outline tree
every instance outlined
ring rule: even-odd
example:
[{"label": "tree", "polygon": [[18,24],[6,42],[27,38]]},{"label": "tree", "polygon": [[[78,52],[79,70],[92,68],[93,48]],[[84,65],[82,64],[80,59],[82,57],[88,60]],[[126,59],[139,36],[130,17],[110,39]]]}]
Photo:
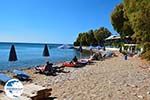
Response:
[{"label": "tree", "polygon": [[135,32],[134,37],[137,41],[137,42],[141,42],[139,43],[144,42],[142,43],[146,42],[150,42],[150,37],[149,39],[150,35],[150,1],[148,0],[124,0],[124,6],[127,17],[129,18],[129,22],[130,22],[132,27],[134,31]]},{"label": "tree", "polygon": [[144,54],[143,54],[145,58],[150,59],[150,54],[149,56],[150,50],[150,17],[150,0],[124,0],[123,4],[119,4],[114,10],[111,16],[111,21],[114,28],[121,36],[125,36],[127,35],[132,36],[133,39],[136,40],[136,43],[142,44],[144,48]]},{"label": "tree", "polygon": [[79,34],[75,42],[74,43],[75,46],[79,46],[81,44],[85,46],[86,46],[90,45],[89,36],[87,32],[83,32],[85,33],[79,33]]},{"label": "tree", "polygon": [[74,43],[75,47],[76,46],[80,45],[82,34],[83,33],[79,33],[79,34],[75,42]]},{"label": "tree", "polygon": [[82,33],[82,36],[80,42],[82,45],[87,46],[89,45],[88,39],[88,35],[85,31],[85,33]]},{"label": "tree", "polygon": [[111,22],[115,30],[119,33],[122,38],[125,38],[123,37],[127,36],[131,37],[134,33],[134,32],[130,24],[128,17],[127,18],[125,11],[124,10],[124,6],[121,2],[121,4],[117,5],[113,12],[112,11],[111,18]]},{"label": "tree", "polygon": [[93,30],[89,30],[88,33],[89,39],[88,37],[89,45],[96,45],[97,43],[97,42],[94,36],[94,31]]},{"label": "tree", "polygon": [[75,46],[79,46],[80,44],[80,43],[85,46],[88,46],[92,44],[92,45],[96,45],[100,43],[104,42],[104,39],[111,35],[111,34],[107,28],[101,27],[101,28],[94,31],[92,30],[91,30],[87,32],[81,33],[80,32],[75,42],[74,43]]},{"label": "tree", "polygon": [[106,28],[103,27],[99,28],[99,29],[94,31],[94,36],[98,43],[99,44],[102,46],[104,45],[104,42],[105,38],[109,37],[111,34],[111,32]]},{"label": "tree", "polygon": [[144,49],[144,50],[143,54],[146,59],[150,59],[150,55],[146,55],[149,53],[150,53],[150,37],[149,39],[150,35],[150,1],[148,0],[124,0],[124,5],[127,17],[128,17],[133,29],[135,33],[133,36],[136,40],[138,44],[139,43],[143,45]]}]

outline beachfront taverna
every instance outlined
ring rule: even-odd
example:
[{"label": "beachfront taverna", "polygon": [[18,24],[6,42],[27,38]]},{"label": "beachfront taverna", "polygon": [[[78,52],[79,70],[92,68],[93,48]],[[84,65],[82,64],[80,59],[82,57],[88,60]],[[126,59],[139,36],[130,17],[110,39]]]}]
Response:
[{"label": "beachfront taverna", "polygon": [[136,42],[132,40],[131,37],[127,36],[122,39],[120,35],[111,35],[111,36],[105,39],[105,41],[106,45],[107,45],[114,48],[119,48],[122,50],[120,51],[125,51],[133,53],[142,53],[143,51],[143,47],[138,44],[134,43]]}]

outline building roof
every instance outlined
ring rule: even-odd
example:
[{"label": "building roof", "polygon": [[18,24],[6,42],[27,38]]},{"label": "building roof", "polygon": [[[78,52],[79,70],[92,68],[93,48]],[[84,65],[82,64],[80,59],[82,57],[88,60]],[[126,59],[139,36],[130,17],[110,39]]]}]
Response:
[{"label": "building roof", "polygon": [[124,44],[124,46],[128,46],[132,47],[133,46],[137,46],[137,44]]},{"label": "building roof", "polygon": [[104,40],[111,40],[120,39],[121,37],[116,35],[112,35],[110,36]]}]

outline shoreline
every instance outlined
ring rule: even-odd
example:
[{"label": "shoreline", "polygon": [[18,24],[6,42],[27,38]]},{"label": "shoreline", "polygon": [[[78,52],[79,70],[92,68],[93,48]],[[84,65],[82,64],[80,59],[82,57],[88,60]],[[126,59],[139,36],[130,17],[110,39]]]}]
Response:
[{"label": "shoreline", "polygon": [[[47,88],[53,88],[51,97],[58,97],[55,99],[62,100],[64,99],[69,100],[74,100],[79,99],[84,100],[82,99],[91,100],[101,100],[103,97],[103,100],[111,100],[109,99],[116,100],[127,100],[125,99],[137,100],[141,98],[143,98],[142,100],[146,100],[145,98],[150,98],[150,95],[146,93],[150,92],[150,84],[148,84],[150,81],[150,69],[148,71],[147,67],[145,68],[141,68],[140,66],[144,67],[147,66],[150,68],[150,64],[144,60],[140,60],[142,59],[138,57],[129,57],[128,60],[124,60],[122,54],[118,53],[118,57],[114,57],[106,59],[103,61],[94,61],[94,64],[90,65],[86,65],[85,67],[79,68],[65,68],[65,71],[70,71],[70,73],[60,73],[56,76],[48,76],[40,74],[36,74],[34,69],[31,69],[23,70],[30,75],[31,75],[32,83],[36,84],[40,86],[43,86]],[[30,82],[23,82],[23,84],[30,84]],[[144,87],[149,87],[149,91],[147,88]]]},{"label": "shoreline", "polygon": [[[39,64],[35,64],[34,66],[26,67],[28,66],[21,67],[17,66],[20,68],[17,68],[5,69],[0,70],[1,73],[6,73],[11,71],[15,69],[22,70],[32,69],[33,68],[37,66],[43,66],[46,62],[42,64],[37,65]],[[57,63],[57,61],[53,63],[55,66],[62,64],[63,63],[68,61],[58,61]],[[84,51],[84,54],[90,55],[90,51],[88,49],[84,49],[85,53]],[[87,57],[82,57],[85,58],[89,58]],[[75,48],[73,49],[78,49],[76,48]],[[26,44],[26,43],[25,42],[25,44]],[[42,45],[43,45],[43,44],[42,43]]]},{"label": "shoreline", "polygon": [[[41,66],[45,64],[46,62],[45,63],[38,65],[36,65],[28,67],[26,66],[17,68],[7,69],[0,70],[1,73],[6,73],[11,71],[15,69],[21,70],[25,70],[34,68],[36,66]],[[89,46],[83,46],[83,53],[90,55],[90,51],[88,47]],[[56,66],[62,64],[64,62],[68,62],[66,61],[57,61],[59,62],[55,62],[54,65]],[[96,49],[91,52],[96,53],[98,51],[99,53],[99,50]],[[74,49],[78,49],[80,47],[78,46],[74,46]],[[112,51],[115,52],[117,52],[117,50]],[[90,58],[88,57],[83,57],[86,58]],[[101,49],[100,52],[102,51]],[[22,44],[22,43],[21,42],[21,44]],[[25,42],[25,44],[26,44],[26,43]],[[43,44],[42,43],[42,45],[43,45]],[[111,50],[110,49],[110,51],[111,51]]]}]

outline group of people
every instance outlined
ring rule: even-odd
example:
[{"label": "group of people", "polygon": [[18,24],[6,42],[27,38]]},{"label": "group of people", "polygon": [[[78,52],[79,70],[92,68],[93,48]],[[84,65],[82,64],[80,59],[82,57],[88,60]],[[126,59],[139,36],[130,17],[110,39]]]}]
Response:
[{"label": "group of people", "polygon": [[88,59],[80,59],[78,60],[77,56],[73,56],[75,57],[69,62],[65,62],[61,65],[63,66],[58,67],[58,66],[53,67],[53,64],[48,61],[46,63],[43,67],[36,67],[35,69],[39,71],[41,73],[45,73],[43,74],[50,75],[48,74],[53,75],[55,76],[57,72],[60,73],[60,72],[67,73],[69,72],[64,71],[64,67],[82,67],[89,63],[92,63],[94,59],[95,60],[103,60],[104,58],[112,56],[114,54],[111,52],[107,52],[102,55],[102,53],[101,52],[97,52],[95,53]]},{"label": "group of people", "polygon": [[59,74],[60,72],[67,73],[70,71],[66,72],[68,71],[64,71],[64,67],[63,66],[59,67],[57,66],[53,67],[53,63],[50,63],[48,60],[45,65],[41,67],[39,66],[35,67],[36,70],[40,72],[38,73],[42,73],[43,74],[56,76],[58,71]]}]

